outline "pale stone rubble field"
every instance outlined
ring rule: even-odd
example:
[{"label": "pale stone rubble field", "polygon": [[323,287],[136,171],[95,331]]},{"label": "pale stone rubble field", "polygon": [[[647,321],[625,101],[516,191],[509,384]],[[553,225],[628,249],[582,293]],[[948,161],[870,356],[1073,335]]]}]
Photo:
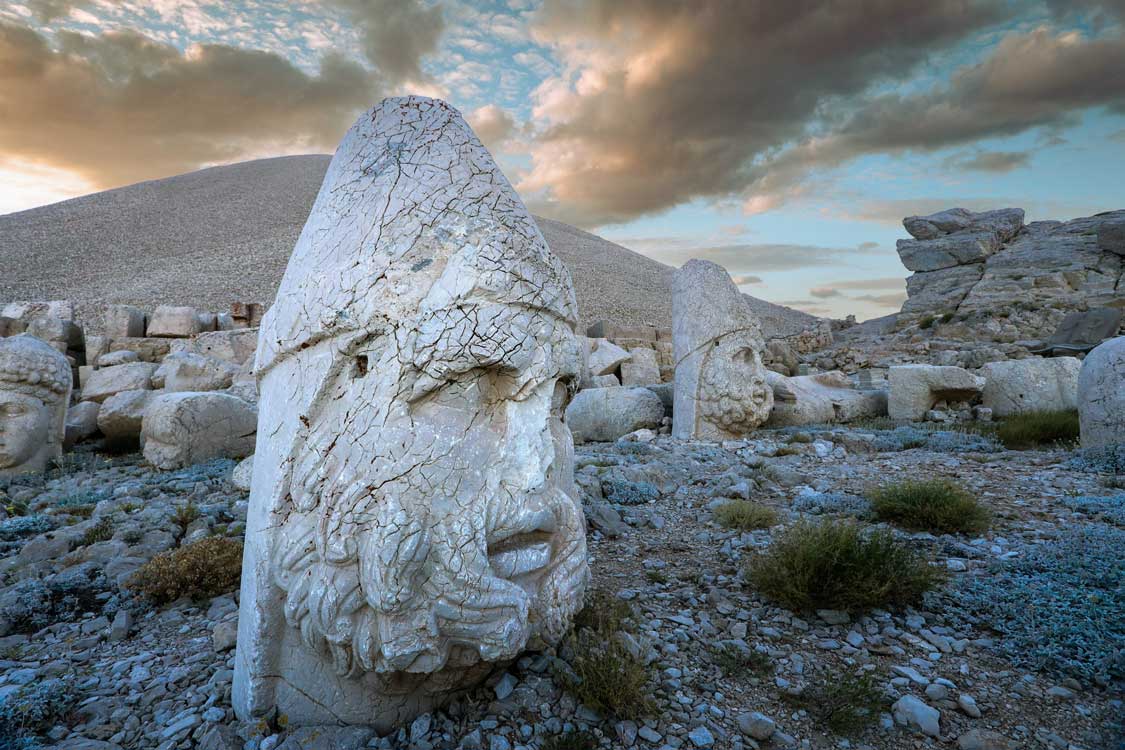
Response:
[{"label": "pale stone rubble field", "polygon": [[[59,531],[6,537],[4,571],[9,580],[48,570],[44,584],[70,582],[82,605],[35,631],[4,636],[1,692],[54,679],[69,679],[80,699],[71,724],[49,730],[50,746],[69,748],[269,748],[274,747],[529,748],[563,730],[589,730],[607,747],[671,748],[827,747],[1107,748],[1122,701],[1111,691],[1062,673],[1040,672],[1015,664],[1000,648],[1001,635],[950,620],[940,597],[922,610],[868,615],[857,620],[832,612],[802,617],[764,602],[740,577],[745,561],[798,517],[857,513],[865,488],[888,479],[924,475],[954,477],[978,493],[997,515],[993,528],[980,539],[900,533],[951,571],[951,587],[970,577],[991,575],[990,566],[1075,530],[1097,529],[1125,542],[1120,518],[1075,510],[1074,497],[1113,494],[1097,473],[1074,466],[1075,451],[957,453],[920,448],[869,453],[867,446],[890,432],[834,427],[807,443],[790,443],[792,429],[721,444],[688,443],[646,434],[578,449],[577,468],[591,527],[592,588],[630,602],[638,612],[635,642],[658,676],[652,692],[660,707],[647,722],[614,721],[577,704],[552,678],[552,661],[570,658],[567,641],[556,650],[526,655],[446,710],[424,715],[404,730],[379,739],[369,730],[284,732],[265,723],[237,723],[230,702],[237,594],[155,608],[117,586],[139,564],[165,548],[210,534],[242,536],[248,496],[228,481],[235,463],[222,460],[173,472],[156,472],[136,457],[75,456],[66,471],[42,482],[13,483],[3,491],[3,504],[26,503],[35,517],[50,518]],[[785,699],[839,670],[866,664],[888,695],[876,727],[842,746],[803,708]],[[782,526],[741,534],[719,527],[711,510],[717,501],[750,496],[780,511]],[[938,738],[896,725],[890,710],[895,701],[910,694],[940,711]],[[723,674],[718,648],[762,650],[769,658],[765,671]],[[108,518],[113,538],[72,549],[74,541]],[[177,526],[176,511],[190,501],[200,514],[185,527]],[[68,514],[78,500],[95,504],[89,519]],[[9,617],[16,599],[10,586],[0,600]],[[939,441],[958,443],[960,433],[938,433]],[[1008,744],[984,741],[990,731],[1008,738]],[[788,444],[800,452],[772,456]]]}]

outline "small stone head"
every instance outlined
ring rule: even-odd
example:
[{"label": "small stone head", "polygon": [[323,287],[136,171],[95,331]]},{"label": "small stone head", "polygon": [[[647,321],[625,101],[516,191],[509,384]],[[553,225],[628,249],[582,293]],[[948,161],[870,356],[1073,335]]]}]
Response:
[{"label": "small stone head", "polygon": [[44,470],[49,458],[58,455],[61,449],[66,410],[71,387],[71,370],[65,357],[47,344],[31,336],[21,335],[0,340],[0,475]]}]

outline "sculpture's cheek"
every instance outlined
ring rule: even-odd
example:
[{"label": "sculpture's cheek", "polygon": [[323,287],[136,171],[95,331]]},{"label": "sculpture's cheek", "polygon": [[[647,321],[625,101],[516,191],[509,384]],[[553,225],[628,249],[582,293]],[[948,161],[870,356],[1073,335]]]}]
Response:
[{"label": "sculpture's cheek", "polygon": [[0,468],[12,468],[25,463],[33,457],[39,447],[47,442],[49,427],[49,416],[46,408],[37,402],[33,404],[0,404]]}]

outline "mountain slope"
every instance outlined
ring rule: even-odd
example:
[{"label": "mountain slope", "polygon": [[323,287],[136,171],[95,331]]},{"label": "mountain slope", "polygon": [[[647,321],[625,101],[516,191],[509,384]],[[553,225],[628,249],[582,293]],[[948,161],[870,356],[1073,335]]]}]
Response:
[{"label": "mountain slope", "polygon": [[[256,160],[123,187],[0,217],[0,302],[18,300],[71,299],[75,302],[80,318],[98,329],[103,306],[112,301],[150,308],[158,304],[182,304],[223,311],[234,301],[271,303],[293,247],[317,193],[331,157],[310,155]],[[670,325],[670,297],[666,277],[670,267],[566,224],[536,217],[549,246],[572,271],[584,325],[602,318],[628,324]],[[768,333],[791,333],[816,320],[802,313],[752,298]]]}]

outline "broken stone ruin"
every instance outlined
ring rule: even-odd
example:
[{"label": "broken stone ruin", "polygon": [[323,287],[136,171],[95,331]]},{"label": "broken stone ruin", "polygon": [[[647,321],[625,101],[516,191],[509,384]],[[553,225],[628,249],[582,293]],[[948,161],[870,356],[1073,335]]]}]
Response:
[{"label": "broken stone ruin", "polygon": [[[700,258],[673,269],[571,226],[532,215],[462,115],[441,100],[412,96],[386,99],[357,119],[330,161],[298,156],[255,165],[291,192],[308,182],[307,202],[265,237],[225,238],[220,251],[190,256],[202,268],[244,268],[211,287],[189,268],[174,295],[141,263],[130,283],[50,301],[0,301],[0,747],[81,750],[735,750],[821,748],[1004,750],[1117,748],[1123,695],[1125,494],[1125,210],[1064,221],[1030,221],[1018,207],[978,212],[957,208],[905,219],[897,250],[908,295],[899,313],[863,322],[815,317],[744,294],[724,267]],[[285,202],[277,187],[219,184],[220,168],[149,188],[184,207],[211,198],[217,227],[240,194],[265,215]],[[68,232],[69,219],[41,231]]]}]

